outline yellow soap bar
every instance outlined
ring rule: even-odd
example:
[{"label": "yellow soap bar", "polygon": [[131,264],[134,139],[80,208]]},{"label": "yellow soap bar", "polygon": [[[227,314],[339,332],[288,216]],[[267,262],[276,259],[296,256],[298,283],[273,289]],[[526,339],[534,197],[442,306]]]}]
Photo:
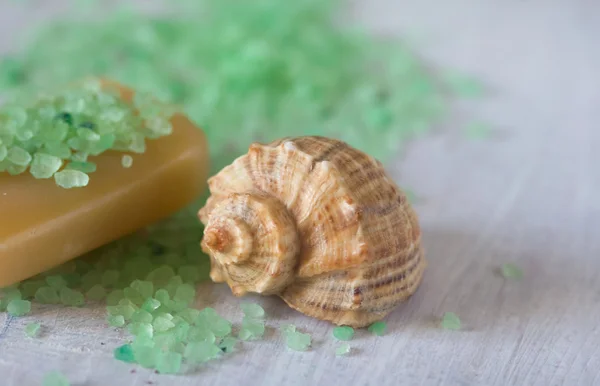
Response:
[{"label": "yellow soap bar", "polygon": [[[57,186],[54,179],[35,179],[28,173],[12,176],[7,173],[0,173],[0,287],[5,287],[52,268],[163,218],[184,207],[198,197],[205,188],[209,165],[207,144],[203,132],[192,124],[185,116],[179,114],[172,116],[173,134],[153,140],[147,140],[145,154],[132,154],[133,164],[130,168],[123,168],[121,161],[124,153],[111,151],[88,159],[97,164],[97,171],[91,173],[88,186],[82,188],[66,189]],[[131,90],[119,87],[123,99],[130,101],[133,94]]]}]

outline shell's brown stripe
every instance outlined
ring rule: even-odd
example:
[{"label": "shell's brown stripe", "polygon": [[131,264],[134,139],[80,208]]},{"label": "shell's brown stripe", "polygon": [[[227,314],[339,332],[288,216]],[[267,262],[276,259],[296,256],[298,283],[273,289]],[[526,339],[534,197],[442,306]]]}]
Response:
[{"label": "shell's brown stripe", "polygon": [[[409,249],[398,250],[395,254],[389,255],[385,258],[371,262],[363,262],[363,264],[369,264],[369,268],[361,268],[363,265],[354,265],[356,272],[362,272],[362,278],[366,280],[377,278],[382,280],[399,272],[410,270],[414,268],[414,265],[418,264],[417,259],[420,253],[419,240],[417,240],[412,248],[412,252],[408,253]],[[327,271],[311,278],[313,282],[311,286],[317,291],[329,291],[330,276],[336,272]],[[353,284],[352,275],[358,275],[348,270],[345,277],[337,277],[336,279],[340,283],[348,282]],[[337,291],[349,291],[354,295],[354,288],[339,287]],[[338,270],[343,268],[340,266],[330,268]],[[367,289],[361,289],[362,292]],[[362,269],[368,269],[365,271]]]},{"label": "shell's brown stripe", "polygon": [[[317,292],[323,292],[332,291],[330,284],[331,280],[337,280],[341,284],[335,288],[335,292],[340,292],[349,291],[353,296],[358,293],[363,295],[363,299],[370,298],[374,298],[374,293],[381,288],[384,288],[404,279],[404,278],[409,277],[417,271],[422,263],[420,260],[422,256],[422,250],[415,247],[409,259],[402,259],[394,258],[389,261],[389,267],[393,267],[393,269],[383,266],[369,270],[362,275],[362,279],[367,281],[371,278],[376,277],[378,281],[362,284],[356,287],[347,274],[357,274],[350,271],[339,271],[337,277],[332,277],[333,273],[326,273],[312,279],[314,283],[311,285],[311,289]],[[355,271],[361,271],[359,266]],[[348,285],[343,284],[348,283]]]},{"label": "shell's brown stripe", "polygon": [[365,175],[363,174],[371,173],[373,169],[374,171],[380,167],[375,163],[368,163],[364,164],[359,162],[352,163],[353,168],[347,167],[345,179],[349,181],[354,181],[358,180],[360,175]]},{"label": "shell's brown stripe", "polygon": [[421,282],[425,266],[421,265],[420,269],[405,281],[401,287],[394,287],[389,291],[381,296],[371,301],[370,304],[375,305],[367,310],[370,312],[380,312],[393,309],[401,302],[405,300],[414,293]]},{"label": "shell's brown stripe", "polygon": [[421,264],[421,260],[422,254],[420,249],[415,249],[416,254],[411,261],[410,259],[410,265],[407,267],[401,267],[397,270],[391,272],[385,276],[379,276],[377,280],[369,283],[365,287],[370,290],[375,290],[382,287],[388,286],[396,282],[401,281],[412,274]]},{"label": "shell's brown stripe", "polygon": [[[376,283],[372,287],[366,286],[358,287],[358,293],[352,286],[352,282],[345,278],[346,272],[341,272],[325,274],[317,280],[307,281],[287,290],[283,295],[288,304],[292,298],[294,304],[302,304],[303,309],[308,306],[314,308],[314,312],[327,311],[333,312],[346,311],[383,312],[392,308],[411,294],[421,278],[424,266],[421,257],[420,249],[416,248],[418,258],[413,259],[410,266],[403,269],[401,273],[397,274],[388,282]],[[356,295],[360,295],[362,300],[358,303],[353,301]],[[332,301],[333,298],[339,298],[336,302]],[[329,283],[329,285],[324,285],[320,283]],[[334,287],[331,283],[336,283]],[[403,283],[399,287],[398,283]]]},{"label": "shell's brown stripe", "polygon": [[321,153],[314,156],[313,163],[317,163],[325,160],[329,161],[334,157],[336,153],[338,153],[347,148],[346,144],[342,142],[337,142]]},{"label": "shell's brown stripe", "polygon": [[339,141],[328,138],[320,137],[300,137],[293,140],[294,143],[299,150],[314,157],[322,153]]},{"label": "shell's brown stripe", "polygon": [[395,286],[385,293],[385,294],[369,300],[364,304],[368,305],[360,310],[366,313],[384,313],[393,309],[400,303],[405,300],[413,294],[418,286],[422,278],[423,268],[416,270],[413,274],[405,280],[401,286]]},{"label": "shell's brown stripe", "polygon": [[[418,284],[418,281],[406,282],[403,286],[394,288],[393,293],[394,296],[390,296],[388,303],[378,304],[374,307],[364,308],[359,309],[345,308],[339,306],[334,303],[326,303],[314,301],[307,301],[302,303],[304,312],[316,314],[320,311],[338,312],[343,311],[349,312],[352,311],[359,311],[365,313],[382,313],[394,309],[398,304],[406,299],[413,294],[414,290]],[[310,306],[317,311],[312,311],[307,310],[305,306]]]},{"label": "shell's brown stripe", "polygon": [[[422,257],[422,253],[419,249],[418,255],[411,262],[410,266],[391,272],[386,276],[378,278],[376,281],[363,285],[363,293],[374,294],[379,290],[384,291],[386,287],[392,286],[398,282],[404,281],[413,276],[414,274],[419,272],[424,265]],[[378,298],[375,295],[374,299]]]},{"label": "shell's brown stripe", "polygon": [[418,285],[422,279],[423,272],[422,265],[419,270],[415,271],[415,273],[406,279],[402,286],[390,288],[386,293],[375,299],[372,300],[377,301],[381,301],[388,300],[382,307],[392,307],[398,302],[398,298],[402,299],[406,298],[407,294],[412,294],[413,291]]},{"label": "shell's brown stripe", "polygon": [[379,169],[381,167],[369,157],[349,147],[345,146],[342,151],[337,151],[333,154],[329,154],[328,161],[338,170],[343,181],[349,188],[355,187],[356,183],[353,182],[358,176],[363,175],[371,170]]},{"label": "shell's brown stripe", "polygon": [[376,309],[380,310],[388,307],[392,307],[405,299],[414,292],[422,280],[423,272],[423,265],[421,267],[399,285],[393,286],[389,288],[384,292],[380,293],[377,297],[368,300],[369,309]]},{"label": "shell's brown stripe", "polygon": [[[373,290],[367,290],[366,293],[360,292],[360,303],[356,304],[358,310],[366,312],[383,312],[393,308],[412,294],[420,282],[423,271],[423,264],[420,264],[412,269],[411,274],[403,277],[404,278],[385,287],[381,287],[376,291],[380,292],[373,296]],[[345,308],[339,306],[338,309],[350,310],[355,309],[350,306]],[[386,291],[381,293],[384,289]]]},{"label": "shell's brown stripe", "polygon": [[405,200],[403,195],[393,181],[388,176],[384,169],[374,169],[360,174],[355,178],[356,184],[353,188],[354,196],[364,205],[377,205],[387,201]]},{"label": "shell's brown stripe", "polygon": [[305,304],[314,308],[320,309],[326,311],[339,311],[343,310],[340,307],[333,304],[320,303],[312,301],[310,301],[305,303]]},{"label": "shell's brown stripe", "polygon": [[[335,279],[342,283],[347,282],[353,285],[350,291],[354,290],[353,279],[359,277],[363,280],[369,280],[375,278],[379,278],[385,275],[389,276],[398,270],[402,271],[406,270],[410,270],[413,265],[417,264],[414,257],[418,257],[418,248],[416,246],[410,256],[404,251],[400,251],[396,255],[390,256],[375,263],[368,263],[368,268],[363,265],[359,265],[352,269],[329,271],[316,276],[311,277],[311,285],[314,289],[325,291],[329,290],[330,284],[330,280],[335,277]],[[340,287],[337,291],[346,291],[345,287]],[[361,288],[361,291],[366,290]]]},{"label": "shell's brown stripe", "polygon": [[381,182],[383,180],[387,177],[386,173],[384,169],[372,168],[374,169],[366,169],[361,173],[357,173],[351,182],[352,182],[349,187],[354,193],[358,197],[362,198],[368,196],[364,198],[372,198],[372,194],[378,195],[382,195],[384,189],[373,189],[373,187],[380,186],[385,186],[387,181]]},{"label": "shell's brown stripe", "polygon": [[369,261],[379,261],[389,256],[394,255],[399,251],[404,250],[412,245],[416,244],[420,237],[420,231],[415,217],[411,217],[404,207],[396,210],[385,215],[362,215],[362,225],[365,236],[369,244]]},{"label": "shell's brown stripe", "polygon": [[378,205],[363,205],[358,208],[361,214],[371,216],[375,216],[379,217],[382,216],[386,216],[395,211],[401,206],[403,205],[403,201],[402,197],[398,196],[393,201],[387,202],[382,203]]},{"label": "shell's brown stripe", "polygon": [[378,277],[384,273],[393,271],[397,269],[408,269],[411,265],[415,264],[415,260],[419,258],[420,251],[421,247],[415,246],[410,254],[410,255],[405,256],[405,251],[398,252],[398,255],[370,263],[368,269],[364,270],[362,277],[366,280],[369,280],[373,278]]},{"label": "shell's brown stripe", "polygon": [[323,293],[315,291],[293,291],[282,295],[283,300],[293,308],[298,310],[308,315],[321,319],[333,321],[335,323],[353,325],[359,327],[365,326],[384,317],[396,307],[400,303],[404,301],[414,293],[421,279],[422,269],[420,273],[407,281],[400,287],[394,287],[392,295],[378,301],[372,301],[357,308],[355,304],[347,303],[346,306],[340,306],[341,302],[334,300],[330,294],[325,302]]},{"label": "shell's brown stripe", "polygon": [[[371,264],[375,261],[379,261],[386,260],[395,256],[399,259],[404,260],[406,259],[402,254],[412,243],[406,230],[402,229],[397,229],[395,233],[383,230],[379,233],[371,233],[364,236],[369,242],[368,254],[365,263]],[[394,226],[390,226],[389,228],[394,228]]]},{"label": "shell's brown stripe", "polygon": [[384,171],[380,168],[368,157],[360,153],[353,151],[348,151],[347,147],[344,151],[337,151],[329,160],[337,169],[343,181],[341,181],[352,194],[356,201],[361,201],[363,195],[360,191],[366,191],[369,197],[373,190],[372,181],[376,179],[376,176],[384,176]]},{"label": "shell's brown stripe", "polygon": [[283,179],[277,178],[278,176],[272,172],[277,168],[281,168],[282,165],[278,165],[278,158],[280,154],[276,149],[270,149],[266,148],[265,154],[266,152],[267,161],[263,166],[264,170],[261,170],[263,176],[268,176],[268,182],[267,191],[271,192],[278,197],[281,195],[282,190],[279,184],[285,183]]},{"label": "shell's brown stripe", "polygon": [[409,229],[404,229],[409,220],[408,215],[399,207],[396,211],[378,215],[371,213],[370,215],[360,212],[361,221],[365,234],[373,237],[380,242],[384,241],[389,242],[391,237],[396,237],[399,231],[409,233]]},{"label": "shell's brown stripe", "polygon": [[342,310],[332,311],[324,310],[319,307],[308,307],[304,304],[297,304],[286,299],[284,300],[290,307],[310,316],[318,319],[331,321],[333,323],[339,325],[348,325],[357,328],[365,327],[372,323],[385,317],[390,312],[388,311],[380,313],[372,312],[366,312],[354,310],[348,311]]}]

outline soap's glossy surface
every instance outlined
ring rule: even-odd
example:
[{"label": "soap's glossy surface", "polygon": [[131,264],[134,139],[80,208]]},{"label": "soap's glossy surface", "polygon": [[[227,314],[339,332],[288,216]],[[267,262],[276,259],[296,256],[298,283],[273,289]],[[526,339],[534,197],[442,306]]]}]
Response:
[{"label": "soap's glossy surface", "polygon": [[[171,119],[174,131],[171,135],[146,142],[147,148],[144,154],[133,154],[133,164],[129,169],[121,165],[123,152],[107,152],[89,160],[97,164],[97,171],[93,173],[88,186],[83,188],[65,189],[58,187],[53,179],[35,179],[29,174],[12,176],[7,173],[0,173],[0,287],[7,286],[49,269],[161,219],[182,208],[200,195],[205,187],[209,166],[208,149],[204,134],[185,117],[178,114]],[[125,99],[131,99],[131,91],[122,88],[122,94]]]}]

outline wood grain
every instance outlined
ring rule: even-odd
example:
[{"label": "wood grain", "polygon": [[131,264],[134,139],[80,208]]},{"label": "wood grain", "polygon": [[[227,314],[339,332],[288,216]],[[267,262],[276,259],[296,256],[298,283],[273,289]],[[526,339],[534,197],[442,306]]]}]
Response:
[{"label": "wood grain", "polygon": [[[147,380],[159,385],[478,385],[600,385],[600,240],[600,168],[600,8],[596,1],[522,0],[374,0],[356,3],[356,14],[380,33],[407,33],[422,49],[422,54],[437,66],[463,69],[485,78],[493,92],[484,104],[460,104],[455,118],[444,125],[443,130],[413,143],[393,170],[401,185],[411,187],[420,198],[418,205],[429,268],[417,294],[388,318],[390,333],[378,339],[360,331],[352,343],[355,353],[347,358],[335,358],[330,326],[289,310],[278,298],[259,299],[269,314],[271,327],[290,321],[313,334],[314,350],[302,354],[287,351],[278,333],[271,329],[265,342],[247,344],[230,359],[211,363],[195,373],[182,377],[160,376],[142,369],[131,375],[131,366],[112,360],[112,351],[126,335],[106,328],[102,309],[35,308],[31,316],[19,319],[0,318],[0,385],[36,385],[47,370],[62,369],[76,385],[147,385]],[[199,306],[214,304],[237,323],[241,320],[238,302],[225,286],[204,285]],[[29,20],[12,2],[0,0],[0,47],[8,48],[16,24],[39,19],[43,12]],[[494,123],[498,133],[489,140],[469,141],[460,132],[470,118]],[[466,329],[455,333],[439,329],[436,322],[445,311],[455,311],[462,319]],[[514,262],[524,268],[525,278],[520,282],[507,281],[495,272],[503,262]],[[22,328],[33,320],[41,321],[46,331],[40,340],[25,339]]]}]

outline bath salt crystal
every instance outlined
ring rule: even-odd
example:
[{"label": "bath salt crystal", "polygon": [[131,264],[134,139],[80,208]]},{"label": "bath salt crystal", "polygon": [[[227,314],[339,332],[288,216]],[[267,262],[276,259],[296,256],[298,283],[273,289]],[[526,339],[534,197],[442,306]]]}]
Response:
[{"label": "bath salt crystal", "polygon": [[335,351],[336,356],[344,356],[351,352],[350,351],[351,349],[349,344],[345,343],[337,347]]},{"label": "bath salt crystal", "polygon": [[384,335],[385,332],[387,327],[386,323],[382,321],[377,321],[372,324],[368,327],[368,331],[369,331],[375,335],[380,336]]},{"label": "bath salt crystal", "polygon": [[352,339],[354,335],[354,330],[352,327],[346,326],[338,326],[333,329],[333,335],[336,339],[344,341],[347,341]]},{"label": "bath salt crystal", "polygon": [[81,171],[75,170],[64,170],[53,175],[57,185],[66,189],[82,187],[86,187],[89,181],[89,176]]},{"label": "bath salt crystal", "polygon": [[257,319],[261,319],[265,317],[265,312],[263,308],[259,305],[254,303],[241,303],[241,308],[247,318],[248,317]]},{"label": "bath salt crystal", "polygon": [[38,336],[40,333],[41,328],[41,324],[37,323],[29,323],[25,328],[25,334],[29,337],[33,338]]},{"label": "bath salt crystal", "polygon": [[16,299],[9,302],[6,309],[9,314],[13,316],[23,316],[27,314],[31,311],[31,302],[27,300]]}]

